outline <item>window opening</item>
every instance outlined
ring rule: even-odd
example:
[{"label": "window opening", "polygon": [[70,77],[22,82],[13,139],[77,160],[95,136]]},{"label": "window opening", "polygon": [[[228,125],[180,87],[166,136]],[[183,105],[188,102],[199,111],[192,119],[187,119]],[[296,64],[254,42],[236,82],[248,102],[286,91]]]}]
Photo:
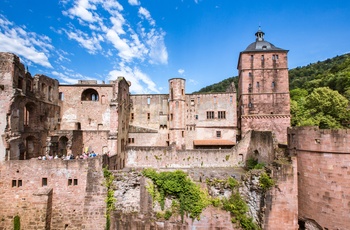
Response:
[{"label": "window opening", "polygon": [[214,111],[207,111],[207,119],[214,119]]},{"label": "window opening", "polygon": [[216,131],[216,137],[219,138],[221,137],[221,131]]},{"label": "window opening", "polygon": [[218,111],[218,119],[226,119],[226,111]]},{"label": "window opening", "polygon": [[47,186],[47,178],[42,178],[42,187]]}]

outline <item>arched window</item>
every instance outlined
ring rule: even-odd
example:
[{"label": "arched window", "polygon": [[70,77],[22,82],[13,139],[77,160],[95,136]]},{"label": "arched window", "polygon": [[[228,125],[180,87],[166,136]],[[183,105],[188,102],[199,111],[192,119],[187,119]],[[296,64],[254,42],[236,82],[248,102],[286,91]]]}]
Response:
[{"label": "arched window", "polygon": [[84,101],[99,101],[99,97],[98,92],[94,89],[90,89],[92,88],[84,90],[81,96],[81,100]]}]

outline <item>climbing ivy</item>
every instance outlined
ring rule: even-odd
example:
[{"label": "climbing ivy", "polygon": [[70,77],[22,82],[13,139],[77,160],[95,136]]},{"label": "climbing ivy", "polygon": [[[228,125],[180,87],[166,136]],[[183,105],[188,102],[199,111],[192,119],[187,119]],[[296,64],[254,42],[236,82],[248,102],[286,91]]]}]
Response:
[{"label": "climbing ivy", "polygon": [[[148,190],[153,197],[160,203],[162,211],[164,209],[165,203],[165,199],[167,196],[171,196],[175,198],[178,202],[179,206],[178,211],[182,218],[182,220],[185,214],[190,216],[190,218],[195,218],[199,219],[202,210],[210,204],[210,200],[207,193],[200,189],[200,187],[193,182],[188,178],[187,174],[182,171],[178,170],[171,172],[162,172],[158,173],[153,169],[143,169],[143,175],[149,178],[153,181],[154,187],[148,187]],[[164,213],[165,217],[170,218],[170,213]]]},{"label": "climbing ivy", "polygon": [[114,192],[113,185],[114,177],[112,173],[106,168],[103,168],[104,179],[104,185],[107,189],[107,196],[105,200],[106,204],[106,230],[109,230],[110,228],[110,217],[111,213],[115,208],[114,203],[115,205],[116,200],[114,197]]}]

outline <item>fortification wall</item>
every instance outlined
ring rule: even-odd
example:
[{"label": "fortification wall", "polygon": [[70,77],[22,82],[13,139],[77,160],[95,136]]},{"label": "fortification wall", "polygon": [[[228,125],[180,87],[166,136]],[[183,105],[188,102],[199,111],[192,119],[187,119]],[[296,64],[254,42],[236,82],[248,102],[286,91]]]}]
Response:
[{"label": "fortification wall", "polygon": [[316,127],[306,127],[302,128],[288,129],[289,151],[297,155],[298,166],[298,191],[299,217],[302,221],[307,220],[313,220],[325,229],[350,229],[350,183],[350,130],[320,130]]},{"label": "fortification wall", "polygon": [[297,162],[296,157],[292,157],[291,162],[278,162],[277,168],[272,173],[272,177],[276,180],[276,185],[272,189],[268,191],[266,198],[266,213],[264,221],[263,229],[276,230],[280,230],[282,226],[284,230],[298,230],[298,201],[297,167]]},{"label": "fortification wall", "polygon": [[211,167],[227,167],[244,166],[247,159],[252,156],[257,158],[261,162],[270,163],[274,158],[274,153],[273,138],[271,132],[250,131],[236,146],[230,149],[203,149],[181,150],[177,150],[171,147],[137,147],[131,146],[127,147],[127,158],[126,167],[134,167],[171,168]]},{"label": "fortification wall", "polygon": [[13,219],[17,214],[21,219],[21,229],[104,229],[105,221],[105,203],[106,191],[102,184],[103,182],[102,163],[101,158],[91,158],[93,159],[64,161],[62,160],[47,160],[43,161],[34,159],[22,161],[8,161],[0,163],[0,219],[0,229],[12,229],[13,225]]}]

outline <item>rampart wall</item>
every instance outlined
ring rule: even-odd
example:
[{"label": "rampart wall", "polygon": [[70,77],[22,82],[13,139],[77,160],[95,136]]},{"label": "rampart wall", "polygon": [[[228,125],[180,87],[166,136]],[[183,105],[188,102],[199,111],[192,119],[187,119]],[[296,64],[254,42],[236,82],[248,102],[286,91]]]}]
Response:
[{"label": "rampart wall", "polygon": [[299,219],[303,222],[314,221],[325,229],[350,229],[350,183],[350,130],[321,130],[316,127],[304,127],[302,128],[294,128],[288,130],[289,151],[293,154],[297,154],[298,168],[298,193]]},{"label": "rampart wall", "polygon": [[2,162],[0,165],[0,219],[0,229],[13,229],[13,219],[17,214],[20,218],[21,229],[29,230],[36,229],[104,229],[105,223],[105,203],[106,191],[103,186],[102,159],[100,157],[83,160],[45,160],[45,161],[34,159],[22,161],[17,160]]},{"label": "rampart wall", "polygon": [[211,167],[227,167],[244,166],[247,158],[251,157],[255,157],[261,162],[269,163],[274,159],[274,150],[271,132],[250,131],[236,146],[230,149],[206,149],[176,150],[171,147],[127,147],[127,160],[126,167],[136,167],[171,168]]}]

